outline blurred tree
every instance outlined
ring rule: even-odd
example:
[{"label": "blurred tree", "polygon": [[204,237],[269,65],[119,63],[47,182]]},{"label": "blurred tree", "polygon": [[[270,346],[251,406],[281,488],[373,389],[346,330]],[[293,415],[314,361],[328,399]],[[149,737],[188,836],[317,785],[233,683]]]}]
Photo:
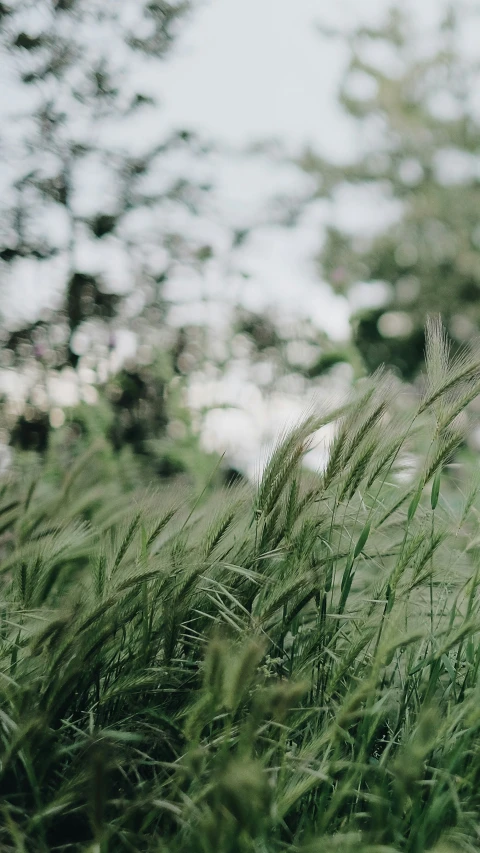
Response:
[{"label": "blurred tree", "polygon": [[[112,369],[112,354],[118,343],[117,329],[128,328],[145,345],[139,374],[134,366],[118,380],[131,385],[147,366],[152,341],[160,348],[170,347],[172,335],[161,336],[165,308],[161,292],[175,262],[200,266],[209,256],[202,235],[196,237],[187,223],[196,218],[209,187],[206,181],[186,179],[191,158],[202,159],[210,149],[187,130],[172,132],[162,128],[158,99],[160,69],[190,3],[183,0],[137,0],[125,4],[112,0],[17,0],[0,4],[0,60],[7,99],[2,105],[0,195],[0,284],[3,300],[0,318],[0,366],[30,369],[32,387],[39,398],[39,384],[47,384],[48,374],[69,367],[90,371],[102,383]],[[25,444],[27,423],[32,423],[32,440],[37,447],[36,415],[17,426],[18,441]],[[135,416],[127,429],[125,388],[120,405],[123,434],[133,437]],[[164,417],[154,420],[156,429],[165,429]],[[153,388],[147,383],[150,404]],[[26,399],[35,409],[38,401]]]},{"label": "blurred tree", "polygon": [[[2,103],[0,194],[0,280],[3,298],[0,320],[0,365],[26,375],[18,403],[8,411],[4,423],[14,444],[44,450],[48,442],[48,408],[61,406],[49,394],[58,373],[77,388],[76,399],[95,401],[98,385],[112,415],[107,432],[117,450],[127,443],[144,455],[166,434],[171,413],[166,403],[172,381],[185,380],[208,358],[225,368],[234,356],[252,365],[252,380],[266,390],[301,394],[308,383],[316,383],[338,363],[352,360],[348,348],[337,349],[307,321],[287,330],[279,330],[276,317],[257,315],[240,308],[233,317],[233,334],[226,333],[225,356],[212,355],[207,333],[187,325],[177,331],[167,327],[164,287],[180,268],[180,278],[203,270],[215,253],[215,234],[206,234],[198,224],[209,192],[208,165],[209,146],[184,129],[174,133],[163,129],[158,88],[162,65],[190,4],[177,0],[128,0],[14,0],[0,6],[0,59],[10,97]],[[285,227],[295,227],[302,200],[288,194],[275,200],[272,219]],[[122,367],[117,357],[120,338],[125,329],[135,333],[140,347]],[[158,470],[165,475],[178,469],[178,458],[157,446]],[[253,224],[242,221],[232,232],[232,253],[246,242]],[[195,179],[187,178],[192,157],[195,161]],[[159,371],[155,358],[163,351],[165,363]],[[20,318],[12,321],[9,301]],[[57,426],[64,413],[55,411]]]},{"label": "blurred tree", "polygon": [[[340,90],[340,101],[357,126],[359,157],[345,167],[333,164],[307,150],[301,165],[319,180],[315,197],[335,199],[351,192],[352,204],[365,204],[365,188],[371,193],[371,206],[378,204],[379,197],[391,205],[397,203],[395,221],[386,216],[385,227],[371,237],[339,227],[329,227],[320,257],[321,272],[337,292],[353,296],[359,283],[374,285],[382,298],[377,305],[357,311],[352,320],[355,341],[370,371],[385,361],[408,379],[414,375],[423,359],[423,330],[426,314],[440,311],[454,344],[460,345],[478,333],[480,321],[480,229],[478,207],[480,184],[480,65],[478,58],[478,6],[460,3],[445,6],[439,2],[436,12],[443,11],[436,25],[423,26],[402,6],[392,8],[381,26],[358,28],[348,34],[350,59]],[[361,189],[362,203],[354,196]],[[364,214],[359,206],[359,225]]]}]

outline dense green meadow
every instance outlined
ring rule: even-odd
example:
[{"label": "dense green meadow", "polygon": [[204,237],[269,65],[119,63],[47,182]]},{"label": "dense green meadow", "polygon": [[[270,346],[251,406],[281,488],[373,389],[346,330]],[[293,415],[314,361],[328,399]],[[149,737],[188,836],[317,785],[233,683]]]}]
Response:
[{"label": "dense green meadow", "polygon": [[[214,471],[202,490],[180,482],[148,487],[101,442],[40,467],[20,454],[0,485],[0,686],[0,850],[20,853],[62,851],[177,853],[349,853],[410,853],[480,850],[480,551],[477,462],[453,468],[449,463],[463,439],[463,411],[480,391],[480,352],[450,358],[441,327],[431,322],[427,338],[427,371],[422,396],[413,407],[398,400],[398,384],[382,372],[360,384],[344,409],[309,418],[277,444],[258,485],[212,486]],[[319,427],[334,420],[338,425],[325,471],[315,474],[304,469],[302,459]],[[405,459],[414,453],[419,464],[413,472],[404,472]]]}]

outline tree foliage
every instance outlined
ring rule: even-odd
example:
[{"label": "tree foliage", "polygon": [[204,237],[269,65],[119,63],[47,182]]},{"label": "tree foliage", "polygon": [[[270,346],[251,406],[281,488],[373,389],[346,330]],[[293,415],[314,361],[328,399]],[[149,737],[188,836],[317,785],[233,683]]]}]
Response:
[{"label": "tree foliage", "polygon": [[[198,260],[198,247],[185,230],[174,226],[181,215],[195,217],[207,187],[188,179],[181,165],[182,155],[201,155],[206,149],[187,131],[169,132],[162,128],[158,79],[164,62],[188,3],[146,2],[131,4],[77,0],[66,2],[20,0],[11,7],[3,6],[0,52],[11,95],[2,121],[3,192],[1,199],[0,263],[4,294],[9,297],[22,292],[33,279],[38,292],[43,290],[43,302],[58,309],[54,315],[20,331],[14,339],[4,330],[4,339],[17,354],[19,340],[48,349],[53,366],[76,362],[77,355],[72,337],[82,322],[98,320],[111,320],[120,313],[119,295],[137,293],[127,309],[132,322],[147,304],[158,304],[173,259]],[[51,351],[50,327],[63,316],[67,325],[65,350]]]},{"label": "tree foliage", "polygon": [[27,423],[45,420],[39,400],[49,388],[52,372],[72,368],[80,375],[93,371],[95,383],[103,383],[119,365],[113,356],[119,344],[119,330],[127,328],[144,348],[139,364],[128,367],[139,375],[149,371],[154,351],[175,349],[175,333],[165,333],[164,285],[176,263],[201,266],[207,256],[204,242],[192,225],[210,188],[201,175],[192,179],[189,163],[206,155],[209,148],[186,129],[174,131],[163,126],[161,107],[161,77],[163,64],[191,4],[166,0],[119,3],[114,0],[20,0],[1,5],[0,60],[9,97],[4,106],[0,134],[2,165],[0,204],[0,280],[3,302],[0,318],[1,366],[29,373],[26,400],[31,416],[22,413],[17,434],[23,442]]},{"label": "tree foliage", "polygon": [[405,7],[394,6],[379,26],[362,26],[349,33],[350,59],[340,91],[340,102],[353,121],[360,152],[356,160],[341,168],[308,152],[303,159],[304,168],[319,176],[317,195],[334,199],[339,190],[370,189],[373,206],[379,197],[397,203],[398,213],[393,224],[384,226],[372,237],[330,226],[320,257],[321,271],[336,290],[350,295],[358,282],[385,284],[383,302],[376,308],[365,308],[353,318],[354,337],[369,370],[386,361],[408,378],[415,374],[422,360],[424,322],[427,314],[434,310],[442,314],[452,341],[459,346],[474,335],[480,321],[480,236],[478,220],[480,117],[478,106],[479,65],[470,34],[478,31],[477,9],[461,4],[438,6],[444,10],[437,25],[423,26]]}]

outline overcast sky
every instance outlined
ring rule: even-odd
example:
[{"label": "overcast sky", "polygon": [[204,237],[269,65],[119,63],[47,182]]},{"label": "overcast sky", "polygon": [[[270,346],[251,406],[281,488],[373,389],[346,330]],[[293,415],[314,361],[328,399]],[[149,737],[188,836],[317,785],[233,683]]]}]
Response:
[{"label": "overcast sky", "polygon": [[[330,4],[319,0],[296,0],[294,5],[288,0],[213,0],[202,4],[194,14],[191,25],[186,27],[176,51],[176,57],[165,70],[164,102],[174,123],[187,122],[236,145],[277,135],[284,143],[300,146],[308,141],[325,146],[334,154],[339,143],[347,153],[351,147],[343,131],[342,123],[333,108],[334,89],[346,53],[339,44],[322,39],[315,27],[315,22],[323,18],[331,19]],[[343,17],[347,17],[348,4],[340,0],[345,9]],[[364,7],[377,0],[368,0]]]},{"label": "overcast sky", "polygon": [[[200,5],[182,34],[174,56],[165,67],[162,84],[163,103],[166,120],[177,126],[192,127],[237,151],[259,140],[277,138],[293,155],[309,144],[333,157],[348,158],[355,150],[351,127],[335,104],[335,93],[346,58],[346,51],[339,41],[328,41],[320,36],[315,24],[320,21],[332,22],[331,4],[317,0],[298,0],[293,4],[287,0],[214,0]],[[251,277],[241,296],[251,308],[263,308],[270,303],[289,309],[308,305],[308,313],[334,337],[345,337],[348,332],[346,304],[319,283],[313,257],[318,249],[324,210],[311,210],[295,230],[259,228],[245,250],[244,265]],[[306,189],[305,179],[298,170],[262,161],[248,161],[233,156],[222,160],[215,178],[218,188],[218,204],[240,223],[255,220],[267,198],[278,191],[293,195]],[[336,20],[348,21],[354,4],[340,1],[336,6]],[[365,5],[374,10],[378,0],[370,0]]]}]

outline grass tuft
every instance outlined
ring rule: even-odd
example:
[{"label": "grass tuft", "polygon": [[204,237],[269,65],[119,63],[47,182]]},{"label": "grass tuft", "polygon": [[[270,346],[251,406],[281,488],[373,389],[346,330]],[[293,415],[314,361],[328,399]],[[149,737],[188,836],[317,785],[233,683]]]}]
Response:
[{"label": "grass tuft", "polygon": [[[148,853],[345,853],[453,853],[478,850],[480,818],[480,593],[478,476],[462,463],[462,433],[456,420],[480,386],[480,363],[474,351],[452,358],[439,320],[427,327],[427,372],[424,394],[416,409],[402,413],[393,381],[383,371],[362,385],[343,409],[329,416],[338,424],[325,472],[312,476],[301,465],[311,437],[330,417],[311,417],[277,443],[258,486],[177,496],[166,490],[141,494],[123,485],[103,456],[75,465],[64,483],[57,483],[48,467],[31,481],[10,475],[2,485],[0,599],[0,849],[19,853],[144,851]],[[417,465],[407,480],[399,463],[413,451]]]}]

